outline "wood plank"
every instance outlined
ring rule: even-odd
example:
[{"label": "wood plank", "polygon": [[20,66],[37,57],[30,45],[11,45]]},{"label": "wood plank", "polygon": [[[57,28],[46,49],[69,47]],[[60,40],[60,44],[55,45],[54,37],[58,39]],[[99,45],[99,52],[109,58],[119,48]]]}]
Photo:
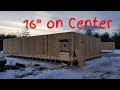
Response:
[{"label": "wood plank", "polygon": [[83,56],[82,51],[81,51],[78,49],[75,50],[76,55],[80,68],[86,67],[85,66],[85,61]]}]

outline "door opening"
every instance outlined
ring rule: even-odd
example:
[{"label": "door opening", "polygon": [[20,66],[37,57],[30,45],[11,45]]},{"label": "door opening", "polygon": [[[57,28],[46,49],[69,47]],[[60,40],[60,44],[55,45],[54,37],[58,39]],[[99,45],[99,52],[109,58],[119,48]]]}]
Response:
[{"label": "door opening", "polygon": [[60,59],[64,60],[68,60],[69,58],[69,43],[68,39],[64,39],[59,41],[60,43],[60,49],[59,53]]}]

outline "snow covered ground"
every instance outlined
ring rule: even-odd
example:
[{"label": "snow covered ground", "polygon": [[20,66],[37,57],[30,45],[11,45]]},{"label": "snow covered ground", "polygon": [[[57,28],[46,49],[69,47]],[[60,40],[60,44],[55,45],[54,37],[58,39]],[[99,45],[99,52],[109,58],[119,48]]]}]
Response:
[{"label": "snow covered ground", "polygon": [[0,72],[0,79],[120,79],[120,50],[115,50],[115,52],[113,53],[108,53],[102,54],[102,57],[100,58],[95,59],[91,61],[86,61],[86,67],[85,67],[82,69],[80,69],[76,67],[69,67],[65,69],[49,70],[39,70],[39,68],[34,66],[35,64],[39,64],[47,68],[52,66],[59,65],[57,64],[47,63],[39,61],[27,60],[24,59],[10,58],[7,57],[7,65],[13,64],[13,65],[18,62],[22,64],[25,64],[26,68],[22,68],[18,70],[7,70],[3,72]]}]

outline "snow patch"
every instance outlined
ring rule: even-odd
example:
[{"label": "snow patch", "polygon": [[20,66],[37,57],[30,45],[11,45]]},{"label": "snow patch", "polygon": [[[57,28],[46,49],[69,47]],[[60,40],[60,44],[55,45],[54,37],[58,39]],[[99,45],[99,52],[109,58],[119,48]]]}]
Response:
[{"label": "snow patch", "polygon": [[115,53],[112,53],[102,54],[102,57],[100,58],[95,59],[91,61],[86,61],[86,66],[82,69],[80,69],[76,67],[70,67],[66,69],[49,70],[40,70],[38,69],[40,68],[33,65],[38,64],[47,68],[51,67],[52,66],[58,65],[59,64],[51,63],[47,63],[40,61],[30,60],[14,58],[7,57],[7,65],[15,65],[13,64],[18,63],[25,64],[26,67],[18,70],[7,70],[3,72],[0,72],[0,79],[120,79],[120,50],[115,50]]}]

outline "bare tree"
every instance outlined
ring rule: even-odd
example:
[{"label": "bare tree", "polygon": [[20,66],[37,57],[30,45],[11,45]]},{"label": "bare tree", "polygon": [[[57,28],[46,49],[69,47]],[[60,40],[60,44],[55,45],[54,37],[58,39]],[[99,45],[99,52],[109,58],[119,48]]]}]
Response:
[{"label": "bare tree", "polygon": [[22,37],[29,37],[30,35],[30,33],[29,29],[24,27],[21,34]]}]

